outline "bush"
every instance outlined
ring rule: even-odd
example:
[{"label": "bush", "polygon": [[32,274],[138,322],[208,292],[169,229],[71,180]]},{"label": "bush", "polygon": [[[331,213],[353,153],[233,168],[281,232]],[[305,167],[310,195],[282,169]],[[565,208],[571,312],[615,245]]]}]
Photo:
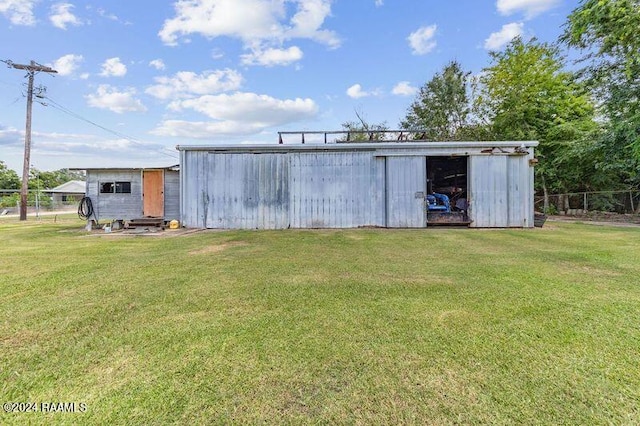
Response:
[{"label": "bush", "polygon": [[20,195],[19,193],[15,193],[13,194],[7,195],[0,197],[0,208],[6,208],[15,207],[17,206],[20,199]]}]

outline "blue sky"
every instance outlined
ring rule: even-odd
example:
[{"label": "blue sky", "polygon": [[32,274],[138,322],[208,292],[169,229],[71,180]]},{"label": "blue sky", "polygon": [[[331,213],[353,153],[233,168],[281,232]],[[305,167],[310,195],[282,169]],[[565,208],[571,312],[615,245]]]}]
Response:
[{"label": "blue sky", "polygon": [[[65,167],[156,166],[178,163],[174,145],[259,142],[276,143],[278,130],[337,130],[344,121],[356,120],[355,110],[371,123],[385,122],[395,129],[415,96],[415,91],[451,60],[458,60],[465,69],[477,74],[489,64],[488,50],[500,50],[514,35],[534,36],[543,41],[556,41],[568,14],[578,5],[578,0],[264,0],[96,1],[0,0],[0,58],[24,65],[31,60],[58,69],[59,75],[37,74],[36,85],[47,86],[45,105],[34,104],[32,164],[43,171]],[[22,166],[26,101],[24,72],[0,65],[0,159],[18,171]]]}]

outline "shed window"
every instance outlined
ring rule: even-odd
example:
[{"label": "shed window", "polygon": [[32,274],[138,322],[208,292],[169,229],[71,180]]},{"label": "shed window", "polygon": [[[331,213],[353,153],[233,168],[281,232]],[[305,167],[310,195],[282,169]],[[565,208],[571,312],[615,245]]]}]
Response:
[{"label": "shed window", "polygon": [[118,181],[120,182],[102,182],[100,185],[100,193],[131,193],[131,182]]}]

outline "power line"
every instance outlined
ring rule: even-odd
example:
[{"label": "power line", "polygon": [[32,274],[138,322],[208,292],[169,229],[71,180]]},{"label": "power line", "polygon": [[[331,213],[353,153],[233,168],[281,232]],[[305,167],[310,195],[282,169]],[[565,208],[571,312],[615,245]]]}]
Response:
[{"label": "power line", "polygon": [[[45,94],[42,98],[48,101],[47,105],[52,107],[64,113],[77,119],[99,128],[109,133],[142,147],[148,148],[148,145],[134,138],[119,132],[106,127],[82,116],[79,114],[65,107]],[[178,158],[176,154],[170,154],[161,150],[156,150],[161,154],[168,156],[174,159]]]}]

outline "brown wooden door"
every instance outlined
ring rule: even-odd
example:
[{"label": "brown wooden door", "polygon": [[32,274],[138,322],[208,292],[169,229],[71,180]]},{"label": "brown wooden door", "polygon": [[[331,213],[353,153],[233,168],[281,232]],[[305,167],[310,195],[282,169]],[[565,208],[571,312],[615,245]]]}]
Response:
[{"label": "brown wooden door", "polygon": [[160,217],[164,216],[164,170],[145,170],[143,173],[143,216]]}]

